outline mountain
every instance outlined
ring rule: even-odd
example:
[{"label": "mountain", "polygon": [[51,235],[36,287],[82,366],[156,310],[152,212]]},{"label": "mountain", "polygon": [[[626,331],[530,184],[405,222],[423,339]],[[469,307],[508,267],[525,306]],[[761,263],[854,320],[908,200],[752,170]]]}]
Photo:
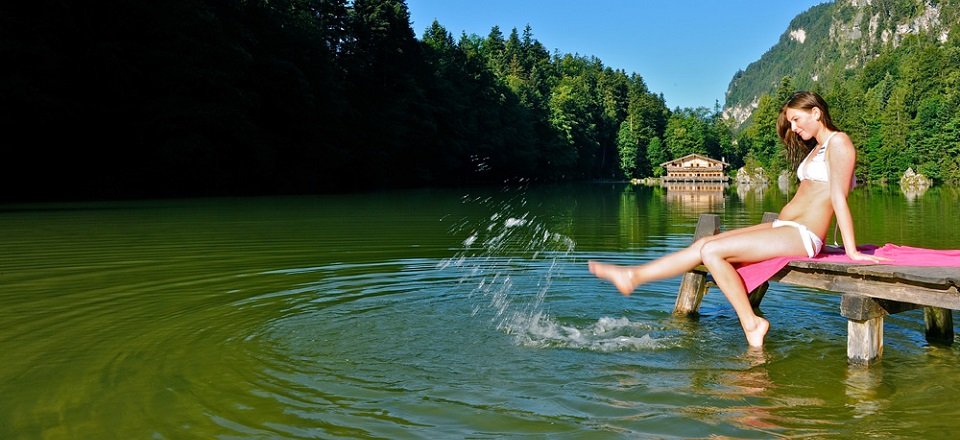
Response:
[{"label": "mountain", "polygon": [[870,62],[896,50],[905,40],[914,35],[937,44],[947,43],[952,33],[955,37],[960,31],[960,0],[838,0],[815,6],[795,17],[773,47],[745,69],[737,72],[729,84],[724,105],[724,116],[734,118],[739,126],[749,119],[764,94],[773,95],[783,76],[791,76],[793,89],[829,90],[837,80],[860,73]]}]

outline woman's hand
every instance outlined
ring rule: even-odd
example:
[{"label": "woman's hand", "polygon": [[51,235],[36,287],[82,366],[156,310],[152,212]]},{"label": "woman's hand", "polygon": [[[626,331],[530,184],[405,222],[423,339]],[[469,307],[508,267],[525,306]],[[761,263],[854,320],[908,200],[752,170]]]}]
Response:
[{"label": "woman's hand", "polygon": [[874,255],[864,254],[858,251],[853,252],[846,252],[847,257],[854,261],[870,262],[875,263],[894,261],[890,258],[888,258]]}]

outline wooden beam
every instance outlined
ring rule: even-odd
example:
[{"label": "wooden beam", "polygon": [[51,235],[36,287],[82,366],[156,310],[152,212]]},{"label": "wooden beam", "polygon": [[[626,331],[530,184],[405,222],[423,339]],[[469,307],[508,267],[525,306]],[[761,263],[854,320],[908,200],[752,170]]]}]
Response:
[{"label": "wooden beam", "polygon": [[885,264],[868,264],[810,261],[791,261],[787,267],[835,273],[886,280],[897,282],[903,282],[924,287],[943,288],[950,286],[960,286],[960,267],[942,267],[904,266]]},{"label": "wooden beam", "polygon": [[[690,315],[698,313],[700,304],[707,288],[706,283],[706,275],[704,272],[692,271],[683,275],[673,313],[675,314]],[[720,229],[720,219],[719,215],[711,214],[701,214],[698,221],[694,237],[694,241],[704,237],[718,234]]]},{"label": "wooden beam", "polygon": [[869,297],[860,295],[847,293],[841,296],[841,316],[851,319],[862,321],[919,308],[919,305]]},{"label": "wooden beam", "polygon": [[752,307],[755,308],[759,308],[761,302],[767,291],[769,287],[769,282],[764,282],[752,291],[748,293],[748,298]]},{"label": "wooden beam", "polygon": [[674,309],[673,314],[690,315],[694,315],[698,313],[701,302],[707,290],[706,281],[706,277],[703,273],[693,272],[686,272],[683,276]]},{"label": "wooden beam", "polygon": [[932,344],[936,344],[949,345],[953,343],[954,335],[952,311],[948,309],[933,307],[924,307],[925,335],[928,342]]},{"label": "wooden beam", "polygon": [[881,357],[883,349],[883,318],[888,312],[888,308],[894,310],[912,305],[894,303],[854,294],[843,294],[841,298],[841,315],[848,318],[848,339],[847,350],[848,360],[851,364],[866,365],[873,363]]},{"label": "wooden beam", "polygon": [[761,219],[761,223],[772,223],[773,221],[778,219],[778,213],[772,212],[764,212],[764,213]]},{"label": "wooden beam", "polygon": [[960,310],[960,291],[954,286],[935,288],[919,285],[867,277],[857,277],[847,274],[823,273],[808,269],[802,269],[789,267],[775,274],[771,279],[788,284],[835,292],[842,292],[883,299],[926,306],[938,307],[955,310]]},{"label": "wooden beam", "polygon": [[927,284],[932,286],[945,285],[960,285],[960,267],[935,267],[913,266],[885,265],[851,265],[848,272],[881,278],[887,278],[922,284]]},{"label": "wooden beam", "polygon": [[863,321],[848,320],[848,343],[847,348],[848,362],[857,365],[868,365],[876,362],[882,356],[883,346],[883,316]]}]

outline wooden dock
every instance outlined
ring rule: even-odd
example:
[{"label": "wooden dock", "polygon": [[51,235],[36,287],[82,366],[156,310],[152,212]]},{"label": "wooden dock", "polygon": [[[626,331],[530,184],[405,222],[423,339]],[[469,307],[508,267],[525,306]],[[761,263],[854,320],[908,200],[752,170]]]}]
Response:
[{"label": "wooden dock", "polygon": [[[793,261],[772,277],[770,281],[811,288],[841,295],[840,315],[848,319],[848,335],[847,348],[848,360],[854,364],[869,364],[879,360],[883,349],[883,316],[923,307],[927,341],[937,344],[951,344],[954,338],[952,310],[960,310],[960,267],[927,267],[803,261]],[[674,310],[676,314],[697,314],[703,296],[711,285],[706,267],[701,265],[683,276]],[[719,233],[720,225],[719,215],[701,214],[693,240]],[[768,286],[768,282],[749,293],[752,306],[759,307]],[[777,213],[764,213],[763,222],[770,222],[776,219]]]}]

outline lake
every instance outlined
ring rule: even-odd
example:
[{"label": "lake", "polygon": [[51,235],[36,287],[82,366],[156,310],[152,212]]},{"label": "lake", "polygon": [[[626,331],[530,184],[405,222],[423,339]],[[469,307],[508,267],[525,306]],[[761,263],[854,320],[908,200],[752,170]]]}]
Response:
[{"label": "lake", "polygon": [[[733,310],[715,287],[705,297],[699,318],[680,318],[671,314],[680,278],[647,284],[627,298],[586,271],[588,259],[636,265],[689,244],[700,213],[719,213],[725,228],[757,223],[764,211],[778,211],[795,188],[654,188],[615,183],[401,191],[304,197],[236,198],[0,205],[0,438],[498,438],[502,437],[597,438],[943,437],[960,426],[960,410],[950,396],[960,395],[960,349],[926,344],[921,310],[887,317],[883,360],[868,369],[846,365],[846,319],[839,316],[839,296],[772,283],[761,309],[772,325],[763,351],[749,351]],[[960,249],[960,189],[938,187],[913,195],[891,188],[858,188],[849,196],[860,243],[890,243],[942,249]]]}]

